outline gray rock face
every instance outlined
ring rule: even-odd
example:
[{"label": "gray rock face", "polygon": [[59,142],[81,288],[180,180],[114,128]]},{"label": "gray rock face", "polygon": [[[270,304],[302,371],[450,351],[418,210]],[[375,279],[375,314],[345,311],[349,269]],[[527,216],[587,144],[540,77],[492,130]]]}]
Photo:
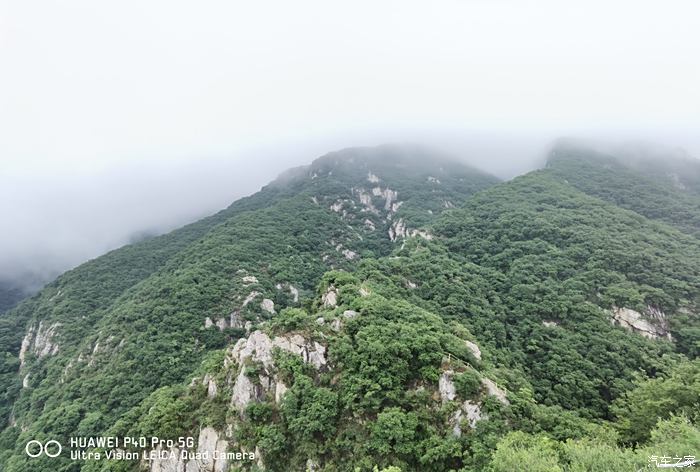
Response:
[{"label": "gray rock face", "polygon": [[374,205],[372,201],[372,196],[368,193],[361,189],[353,189],[353,194],[357,194],[361,204],[364,206],[361,211],[371,213],[375,215],[379,215],[379,211]]},{"label": "gray rock face", "polygon": [[343,207],[343,203],[342,201],[338,201],[330,205],[330,210],[337,213],[341,211]]},{"label": "gray rock face", "polygon": [[277,290],[284,290],[285,288],[289,290],[290,295],[292,295],[294,303],[297,303],[299,300],[299,290],[295,287],[292,285],[287,283],[283,284],[281,283],[277,283],[276,286]]},{"label": "gray rock face", "polygon": [[481,352],[477,344],[467,340],[465,343],[467,347],[472,353],[477,360],[481,360]]},{"label": "gray rock face", "polygon": [[357,253],[348,249],[343,249],[342,252],[343,255],[346,259],[351,260],[355,259],[358,255]]},{"label": "gray rock face", "polygon": [[[142,461],[142,466],[151,472],[226,472],[230,469],[226,455],[228,443],[219,432],[210,427],[204,427],[199,433],[196,451],[182,450],[176,447],[169,450],[169,454],[165,454],[161,457],[163,451],[160,447],[156,449],[157,457],[148,462]],[[189,452],[196,452],[198,457],[189,460],[184,456]]]},{"label": "gray rock face", "polygon": [[[318,370],[326,366],[326,347],[315,341],[308,340],[299,334],[289,334],[272,339],[266,334],[261,331],[255,331],[247,338],[240,339],[227,356],[226,365],[235,365],[237,370],[233,382],[231,404],[241,415],[250,402],[259,401],[269,396],[279,401],[287,388],[277,377],[274,372],[273,352],[275,348],[301,356],[304,362],[314,365]],[[261,366],[254,378],[246,374],[246,365],[257,364]]]},{"label": "gray rock face", "polygon": [[447,402],[452,401],[456,398],[456,389],[452,379],[455,371],[449,370],[443,372],[439,379],[438,387],[441,399],[443,403]]},{"label": "gray rock face", "polygon": [[399,238],[405,237],[407,233],[406,232],[406,226],[403,218],[399,218],[398,220],[393,223],[388,231],[389,236],[391,241],[395,241]]},{"label": "gray rock face", "polygon": [[221,318],[217,319],[216,323],[215,323],[218,329],[222,331],[228,327],[228,320],[226,320],[226,318]]},{"label": "gray rock face", "polygon": [[207,396],[211,399],[215,398],[218,392],[218,387],[216,381],[212,378],[210,374],[206,374],[202,380],[202,384],[207,387]]},{"label": "gray rock face", "polygon": [[243,283],[247,285],[250,284],[256,284],[258,283],[258,279],[254,276],[244,276],[242,279]]},{"label": "gray rock face", "polygon": [[322,303],[325,308],[334,308],[337,304],[337,297],[338,293],[334,286],[332,285],[328,287],[326,292],[322,297]]},{"label": "gray rock face", "polygon": [[232,391],[231,405],[237,409],[242,414],[246,406],[254,400],[262,399],[263,393],[261,386],[254,384],[245,372],[245,369],[241,369],[235,381]]},{"label": "gray rock face", "polygon": [[381,187],[374,187],[372,190],[372,195],[379,197],[382,197],[385,201],[384,206],[384,210],[391,212],[392,210],[392,203],[396,200],[398,196],[398,192],[389,188],[382,189]]},{"label": "gray rock face", "polygon": [[623,308],[613,307],[612,314],[612,322],[630,331],[641,335],[650,339],[659,339],[664,338],[672,341],[672,337],[669,331],[668,322],[665,314],[661,311],[652,307],[648,307],[646,317],[637,311],[627,308]]},{"label": "gray rock face", "polygon": [[276,383],[275,392],[275,401],[276,403],[280,403],[284,394],[288,389],[286,385],[281,381],[277,381]]},{"label": "gray rock face", "polygon": [[274,314],[275,312],[274,306],[274,302],[270,299],[263,299],[263,300],[260,305],[263,310],[269,313]]},{"label": "gray rock face", "polygon": [[413,230],[409,233],[413,237],[420,237],[426,240],[432,240],[433,236],[428,232],[424,230],[416,229],[418,230]]},{"label": "gray rock face", "polygon": [[498,387],[493,381],[485,377],[482,377],[482,384],[486,389],[488,394],[497,398],[502,404],[506,405],[510,404],[506,397],[506,392]]},{"label": "gray rock face", "polygon": [[[487,415],[481,411],[481,403],[470,399],[463,402],[455,413],[451,416],[450,421],[455,436],[460,436],[462,432],[462,426],[463,420],[467,420],[469,427],[473,429],[478,421],[489,418]],[[457,398],[456,389],[453,379],[454,371],[450,370],[446,370],[442,374],[439,380],[438,385],[439,393],[443,404],[453,401]],[[481,381],[488,395],[495,396],[499,401],[505,405],[509,404],[504,391],[496,386],[495,382],[482,376]]]},{"label": "gray rock face", "polygon": [[24,365],[27,353],[32,352],[38,358],[57,354],[59,350],[59,345],[53,340],[58,328],[62,325],[59,323],[55,323],[46,328],[41,320],[38,327],[31,326],[23,339],[21,343],[19,355],[20,367]]},{"label": "gray rock face", "polygon": [[247,338],[240,338],[231,351],[231,357],[239,366],[243,365],[245,360],[250,360],[263,363],[266,368],[272,366],[272,343],[269,337],[261,331],[255,331]]},{"label": "gray rock face", "polygon": [[[342,328],[345,321],[349,320],[358,316],[357,312],[353,310],[345,310],[340,317],[335,318],[330,322],[330,326],[333,331],[339,332]],[[325,324],[325,320],[322,318],[319,319],[324,321],[323,322],[318,324]]]},{"label": "gray rock face", "polygon": [[186,463],[180,457],[180,451],[176,448],[172,448],[167,456],[161,456],[162,450],[160,447],[155,450],[158,454],[158,457],[148,462],[144,462],[148,467],[149,472],[185,472]]},{"label": "gray rock face", "polygon": [[242,304],[242,307],[244,307],[249,303],[253,301],[256,297],[261,295],[261,293],[256,291],[253,291],[248,294],[248,295],[244,300]]},{"label": "gray rock face", "polygon": [[457,437],[461,436],[462,430],[462,421],[466,419],[468,424],[471,429],[475,428],[477,422],[488,418],[488,415],[482,412],[479,404],[471,401],[472,400],[466,400],[461,406],[451,417],[451,423],[453,426],[453,435]]},{"label": "gray rock face", "polygon": [[292,295],[294,303],[297,303],[299,300],[299,293],[298,289],[293,286],[290,283],[289,288],[290,294]]},{"label": "gray rock face", "polygon": [[392,242],[396,242],[399,238],[414,237],[420,237],[426,240],[432,240],[433,236],[428,232],[424,230],[416,229],[409,230],[403,218],[400,218],[392,224],[388,231],[389,237]]}]

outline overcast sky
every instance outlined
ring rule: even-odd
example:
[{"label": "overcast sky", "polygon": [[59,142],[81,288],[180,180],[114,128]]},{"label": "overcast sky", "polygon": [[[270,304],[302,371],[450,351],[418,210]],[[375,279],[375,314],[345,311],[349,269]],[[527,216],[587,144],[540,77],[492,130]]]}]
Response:
[{"label": "overcast sky", "polygon": [[528,169],[550,141],[561,135],[655,140],[700,155],[700,4],[696,1],[511,1],[505,0],[361,1],[191,1],[159,0],[82,1],[0,0],[0,275],[25,270],[62,270],[125,242],[132,233],[144,230],[165,230],[211,212],[256,189],[289,166],[306,163],[325,152],[342,147],[396,141],[422,141],[440,145],[505,178]]}]

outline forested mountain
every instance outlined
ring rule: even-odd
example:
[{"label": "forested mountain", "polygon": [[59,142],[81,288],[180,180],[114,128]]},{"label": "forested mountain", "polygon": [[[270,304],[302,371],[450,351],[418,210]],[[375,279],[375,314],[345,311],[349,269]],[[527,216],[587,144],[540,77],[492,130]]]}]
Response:
[{"label": "forested mountain", "polygon": [[675,155],[663,156],[623,152],[619,155],[604,154],[570,143],[565,143],[553,150],[546,166],[570,184],[588,194],[603,199],[623,208],[632,210],[648,218],[662,221],[692,235],[700,238],[700,160]]},{"label": "forested mountain", "polygon": [[[326,470],[330,471],[639,470],[651,456],[700,456],[700,362],[700,207],[690,181],[682,187],[619,158],[572,146],[557,146],[545,168],[505,182],[419,147],[351,148],[321,157],[308,166],[290,170],[256,194],[211,217],[171,233],[121,248],[68,272],[0,318],[0,344],[3,349],[0,458],[4,471],[123,471]],[[28,441],[99,435],[166,438],[194,437],[194,444],[147,448],[174,454],[151,460],[71,460],[67,453],[58,458],[28,458],[23,449]],[[226,451],[250,454],[248,458],[212,458]],[[654,169],[678,163],[654,161]]]}]

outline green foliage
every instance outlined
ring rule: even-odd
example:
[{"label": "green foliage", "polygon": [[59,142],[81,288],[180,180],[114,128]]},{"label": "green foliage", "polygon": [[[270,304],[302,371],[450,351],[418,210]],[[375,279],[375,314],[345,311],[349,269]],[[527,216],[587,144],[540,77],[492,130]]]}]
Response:
[{"label": "green foliage", "polygon": [[[595,153],[587,149],[565,148],[554,151],[548,162],[548,168],[552,170],[556,176],[566,179],[567,183],[587,193],[626,209],[634,211],[648,218],[661,221],[676,227],[687,233],[700,237],[700,166],[696,160],[684,160],[671,158],[666,156],[662,159],[643,161]],[[681,184],[682,180],[689,178],[694,181]]]},{"label": "green foliage", "polygon": [[396,407],[386,409],[378,414],[376,421],[371,427],[370,440],[368,445],[369,449],[376,453],[384,456],[395,457],[407,456],[411,454],[415,447],[415,437],[419,422],[415,413],[407,413]]},{"label": "green foliage", "polygon": [[481,379],[478,373],[472,370],[468,370],[464,372],[456,374],[453,379],[458,395],[464,399],[468,399],[478,394],[481,386]]},{"label": "green foliage", "polygon": [[697,451],[700,451],[700,429],[695,425],[690,422],[688,418],[680,415],[673,415],[668,419],[662,420],[657,423],[650,436],[650,440],[644,451],[649,455],[676,457],[697,456]]},{"label": "green foliage", "polygon": [[290,433],[294,434],[295,438],[301,442],[310,441],[315,438],[332,436],[335,432],[335,420],[338,414],[338,401],[337,394],[328,388],[316,387],[307,377],[297,377],[293,386],[286,394],[281,408],[281,412],[287,423]]},{"label": "green foliage", "polygon": [[559,462],[555,442],[544,436],[533,436],[517,431],[505,436],[499,443],[494,453],[489,470],[496,472],[509,472],[515,470],[526,470],[532,472],[551,472],[562,471]]},{"label": "green foliage", "polygon": [[618,418],[617,424],[623,440],[630,443],[643,442],[649,439],[652,429],[659,419],[667,419],[674,415],[683,414],[696,420],[700,418],[700,359],[689,362],[681,362],[672,368],[669,374],[653,378],[638,379],[635,383],[635,387],[615,402],[614,410]]},{"label": "green foliage", "polygon": [[[696,305],[700,292],[700,246],[695,239],[590,197],[552,178],[549,171],[539,171],[487,190],[471,198],[463,208],[445,215],[436,225],[436,232],[443,237],[451,258],[478,265],[476,271],[425,259],[424,267],[415,267],[416,275],[406,274],[410,280],[427,271],[432,279],[449,278],[449,285],[422,288],[419,295],[440,307],[440,311],[458,317],[466,315],[469,330],[496,348],[497,359],[507,365],[519,364],[533,382],[536,400],[547,405],[559,405],[567,409],[580,409],[599,417],[610,418],[609,403],[628,388],[640,368],[652,376],[659,366],[655,360],[674,347],[662,342],[650,342],[610,325],[609,314],[602,310],[614,304],[646,310],[648,305],[672,314],[682,304]],[[490,283],[475,282],[481,273]]]},{"label": "green foliage", "polygon": [[647,458],[630,449],[623,449],[618,447],[613,443],[605,443],[601,441],[586,438],[581,440],[569,440],[560,445],[560,456],[563,469],[569,472],[583,472],[603,470],[618,471],[631,470],[638,470],[647,464]]},{"label": "green foliage", "polygon": [[268,325],[272,331],[287,332],[304,328],[311,321],[307,312],[301,309],[295,308],[288,308],[281,311],[278,316],[272,319]]}]

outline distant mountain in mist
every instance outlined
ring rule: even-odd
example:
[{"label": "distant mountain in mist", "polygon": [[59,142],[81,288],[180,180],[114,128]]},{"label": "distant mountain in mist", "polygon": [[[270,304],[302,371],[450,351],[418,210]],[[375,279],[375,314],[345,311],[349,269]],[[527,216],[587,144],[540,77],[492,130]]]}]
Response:
[{"label": "distant mountain in mist", "polygon": [[23,287],[19,287],[9,281],[0,280],[0,313],[3,313],[16,305],[20,301],[28,295],[26,291]]}]

